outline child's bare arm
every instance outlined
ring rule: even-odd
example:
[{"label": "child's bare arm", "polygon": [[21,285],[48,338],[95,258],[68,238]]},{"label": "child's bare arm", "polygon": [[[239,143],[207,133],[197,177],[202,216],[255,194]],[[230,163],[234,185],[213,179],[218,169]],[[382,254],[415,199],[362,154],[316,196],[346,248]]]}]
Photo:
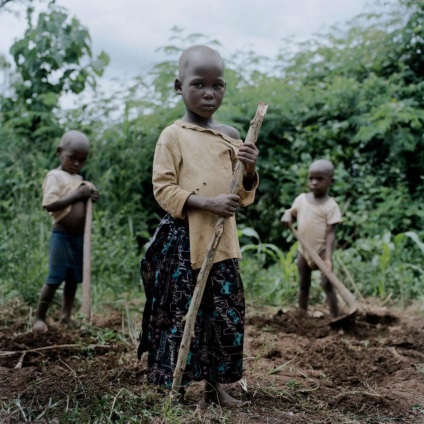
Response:
[{"label": "child's bare arm", "polygon": [[330,269],[331,271],[332,269],[332,255],[335,247],[336,237],[336,224],[332,224],[334,225],[327,225],[326,235],[325,240],[325,256],[324,261]]},{"label": "child's bare arm", "polygon": [[281,218],[281,220],[282,224],[288,227],[293,221],[293,217],[290,210],[286,210]]},{"label": "child's bare arm", "polygon": [[85,199],[90,197],[95,203],[99,199],[99,194],[97,190],[94,186],[90,186],[85,184],[83,184],[76,190],[69,194],[62,197],[55,202],[43,207],[49,212],[55,212],[63,209],[77,202]]},{"label": "child's bare arm", "polygon": [[222,194],[217,196],[211,197],[207,197],[195,195],[191,195],[187,198],[185,206],[186,209],[201,209],[206,210],[213,213],[217,215],[226,217],[233,216],[236,210],[240,203],[240,197],[235,194]]}]

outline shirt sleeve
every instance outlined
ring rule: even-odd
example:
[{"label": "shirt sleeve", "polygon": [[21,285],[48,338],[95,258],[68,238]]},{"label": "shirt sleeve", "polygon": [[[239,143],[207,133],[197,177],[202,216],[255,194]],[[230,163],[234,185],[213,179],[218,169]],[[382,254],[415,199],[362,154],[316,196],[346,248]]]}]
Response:
[{"label": "shirt sleeve", "polygon": [[47,175],[43,183],[43,193],[42,206],[44,207],[52,204],[56,202],[60,197],[60,187],[58,179],[55,175]]},{"label": "shirt sleeve", "polygon": [[156,145],[153,163],[153,177],[152,177],[154,196],[161,207],[175,218],[184,218],[186,214],[184,210],[184,206],[188,197],[194,193],[181,189],[178,184],[179,171],[181,160],[181,152],[177,145],[172,138],[173,134],[164,130],[161,135]]},{"label": "shirt sleeve", "polygon": [[297,196],[293,202],[293,203],[290,209],[288,209],[293,217],[297,217],[297,215],[301,202],[301,195],[300,195],[298,196]]},{"label": "shirt sleeve", "polygon": [[342,217],[340,209],[337,203],[335,202],[329,210],[327,216],[327,224],[329,225],[333,225],[342,222]]},{"label": "shirt sleeve", "polygon": [[259,185],[259,176],[257,172],[256,172],[253,186],[249,191],[245,190],[243,186],[240,189],[237,194],[240,196],[240,204],[244,207],[248,206],[254,202],[255,198],[256,190]]}]

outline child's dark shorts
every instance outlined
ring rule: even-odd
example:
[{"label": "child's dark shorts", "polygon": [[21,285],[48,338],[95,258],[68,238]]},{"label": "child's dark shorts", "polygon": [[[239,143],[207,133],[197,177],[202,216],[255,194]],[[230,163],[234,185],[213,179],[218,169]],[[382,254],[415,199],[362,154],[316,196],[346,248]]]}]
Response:
[{"label": "child's dark shorts", "polygon": [[53,230],[50,237],[49,254],[49,273],[45,284],[52,285],[58,285],[65,281],[73,283],[78,283],[82,282],[83,256],[83,246],[84,236],[83,234],[75,235],[56,230]]}]

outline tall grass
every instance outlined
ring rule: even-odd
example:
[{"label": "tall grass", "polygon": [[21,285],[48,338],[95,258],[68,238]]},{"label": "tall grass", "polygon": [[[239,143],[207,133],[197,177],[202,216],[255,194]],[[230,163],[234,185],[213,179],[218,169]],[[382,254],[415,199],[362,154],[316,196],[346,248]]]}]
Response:
[{"label": "tall grass", "polygon": [[275,305],[291,303],[295,298],[297,290],[297,268],[295,263],[296,243],[288,252],[284,252],[274,244],[262,243],[258,234],[253,228],[245,228],[239,233],[243,240],[249,239],[253,239],[253,242],[244,244],[242,247],[243,258],[241,262],[241,267],[242,275],[248,297],[259,299],[266,304],[275,304]]},{"label": "tall grass", "polygon": [[[424,246],[418,234],[414,232],[394,234],[387,232],[380,236],[376,236],[372,238],[358,239],[349,249],[336,249],[333,260],[335,272],[351,290],[361,296],[379,297],[381,300],[390,298],[403,303],[409,300],[420,298],[424,290],[424,268],[422,264],[424,252]],[[297,247],[297,243],[293,244],[289,250],[285,252],[275,245],[261,242],[258,234],[253,228],[247,228],[240,231],[241,240],[254,241],[243,245],[242,250],[244,258],[241,262],[242,274],[248,296],[261,299],[264,303],[278,305],[282,305],[294,302],[296,296],[298,276],[295,260]],[[319,287],[319,272],[314,272],[312,281],[311,302],[322,301],[323,294]]]},{"label": "tall grass", "polygon": [[[358,240],[348,249],[336,249],[334,256],[334,271],[352,291],[360,292],[361,296],[372,296],[384,299],[389,296],[403,302],[421,297],[424,290],[424,268],[422,264],[424,249],[419,234],[412,232],[402,233],[395,235],[388,232],[381,236]],[[139,235],[138,226],[119,212],[114,215],[95,207],[94,212],[92,244],[92,290],[93,310],[102,310],[108,303],[124,309],[125,304],[134,299],[144,299],[139,277],[139,261],[143,253],[138,246],[137,239]],[[21,297],[31,306],[35,306],[47,273],[48,246],[51,226],[48,215],[39,206],[29,211],[23,210],[1,227],[0,256],[0,305],[15,297]],[[284,251],[274,244],[262,243],[257,232],[251,228],[240,230],[243,258],[240,264],[247,297],[265,304],[283,305],[295,302],[298,284],[296,261],[297,243],[293,243],[289,251]],[[323,300],[319,284],[319,273],[314,273],[311,302]]]},{"label": "tall grass", "polygon": [[21,296],[28,303],[34,305],[36,302],[42,285],[46,277],[47,265],[47,249],[49,237],[49,224],[41,212],[26,212],[24,211],[16,215],[15,219],[5,222],[1,229],[0,242],[0,283],[3,293],[1,301],[4,302],[15,296]]},{"label": "tall grass", "polygon": [[[46,278],[48,269],[48,248],[51,226],[48,215],[39,206],[38,210],[33,210],[29,213],[18,214],[15,219],[9,221],[2,226],[0,236],[0,285],[1,289],[0,304],[8,301],[15,296],[23,298],[28,304],[35,306],[42,286]],[[126,226],[122,226],[118,219],[103,212],[94,210],[92,242],[92,294],[93,308],[100,308],[109,303],[123,304],[135,296],[140,297],[142,293],[139,278],[138,265],[142,252],[138,247],[133,223],[129,219]]]},{"label": "tall grass", "polygon": [[396,235],[387,232],[380,236],[357,240],[352,248],[336,251],[335,255],[337,268],[340,274],[353,279],[356,286],[352,289],[357,289],[365,296],[371,296],[383,299],[389,296],[402,302],[421,297],[424,289],[424,267],[422,263],[424,253],[420,246],[422,246],[419,235],[413,232],[400,233]]}]

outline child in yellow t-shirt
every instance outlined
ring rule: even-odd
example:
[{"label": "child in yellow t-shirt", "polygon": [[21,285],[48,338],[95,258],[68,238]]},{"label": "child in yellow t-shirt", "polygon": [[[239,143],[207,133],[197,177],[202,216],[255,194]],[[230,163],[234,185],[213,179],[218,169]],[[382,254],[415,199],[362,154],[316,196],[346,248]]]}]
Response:
[{"label": "child in yellow t-shirt", "polygon": [[[334,179],[334,166],[329,160],[317,160],[310,165],[308,173],[309,192],[300,194],[295,200],[291,208],[285,211],[281,219],[282,223],[289,225],[296,218],[299,234],[314,250],[324,261],[327,266],[332,270],[332,256],[335,246],[336,225],[342,221],[340,209],[335,200],[328,195],[328,190]],[[300,312],[304,315],[307,311],[312,270],[316,269],[316,265],[299,242],[297,263],[299,275],[299,288],[298,299]],[[322,275],[322,286],[325,292],[331,315],[335,318],[338,314],[338,304],[335,290],[326,276]]]},{"label": "child in yellow t-shirt", "polygon": [[57,149],[57,153],[60,160],[60,166],[47,174],[43,183],[43,197],[42,206],[51,214],[53,227],[50,239],[49,256],[49,273],[40,295],[33,331],[47,331],[46,314],[58,287],[64,282],[63,301],[61,316],[61,322],[65,324],[70,322],[72,309],[78,283],[82,282],[82,269],[83,247],[86,202],[89,197],[94,203],[99,199],[99,193],[95,186],[88,181],[84,181],[79,172],[85,164],[89,150],[89,142],[87,137],[81,132],[73,130],[64,134]]}]

